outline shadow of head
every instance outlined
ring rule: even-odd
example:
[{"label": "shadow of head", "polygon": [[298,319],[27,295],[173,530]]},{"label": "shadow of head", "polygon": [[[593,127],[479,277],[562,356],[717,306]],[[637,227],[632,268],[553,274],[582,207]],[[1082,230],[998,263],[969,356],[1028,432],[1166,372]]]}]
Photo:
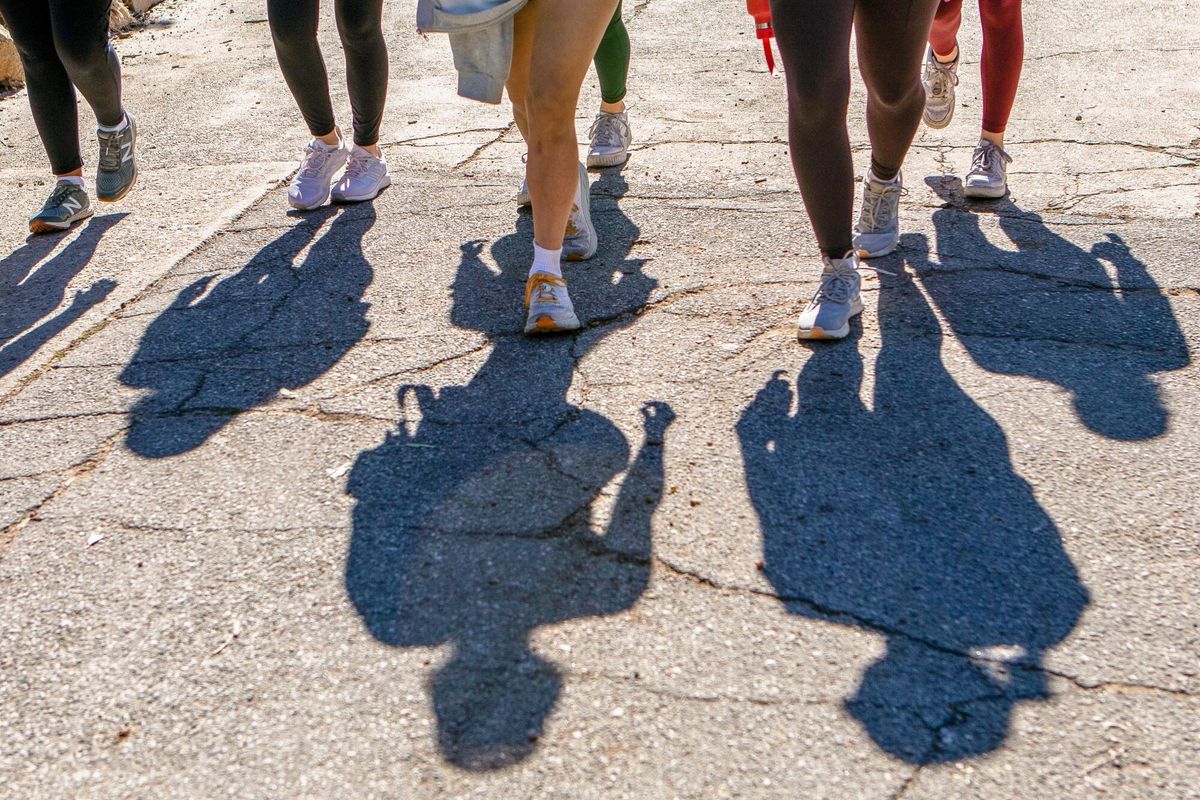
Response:
[{"label": "shadow of head", "polygon": [[846,702],[846,710],[861,723],[876,744],[892,756],[914,764],[950,762],[991,753],[1001,747],[1009,735],[1012,713],[1018,702],[1047,697],[1044,675],[1038,670],[1036,657],[1031,662],[1005,660],[1011,655],[1024,656],[1017,651],[982,654],[975,660],[904,637],[890,638],[885,657],[869,667],[855,696]]},{"label": "shadow of head", "polygon": [[561,691],[562,681],[557,669],[550,663],[528,651],[516,662],[474,663],[458,656],[456,651],[456,657],[440,669],[431,681],[430,689],[438,722],[438,745],[446,760],[463,769],[481,772],[495,771],[519,763],[535,750],[543,734],[546,720],[556,705]]},{"label": "shadow of head", "polygon": [[312,213],[255,254],[240,270],[224,277],[204,276],[180,291],[171,305],[150,324],[120,379],[127,385],[151,390],[134,407],[126,446],[148,459],[175,456],[197,448],[243,412],[271,401],[282,388],[295,389],[310,383],[334,365],[367,332],[366,309],[361,297],[372,279],[372,268],[362,252],[362,239],[375,222],[375,211],[368,203],[341,210],[327,207]]},{"label": "shadow of head", "polygon": [[[934,176],[926,182],[947,204],[933,215],[936,232],[936,264],[927,250],[912,263],[941,313],[980,367],[999,374],[1023,375],[1059,385],[1069,392],[1078,418],[1089,430],[1116,441],[1149,440],[1167,432],[1170,417],[1152,374],[1184,368],[1191,362],[1187,345],[1168,301],[1146,267],[1120,235],[1110,232],[1089,247],[1082,247],[1055,233],[1040,215],[1021,209],[1009,198],[978,203],[964,199],[958,178]],[[1016,250],[994,244],[980,222],[991,217]]]}]

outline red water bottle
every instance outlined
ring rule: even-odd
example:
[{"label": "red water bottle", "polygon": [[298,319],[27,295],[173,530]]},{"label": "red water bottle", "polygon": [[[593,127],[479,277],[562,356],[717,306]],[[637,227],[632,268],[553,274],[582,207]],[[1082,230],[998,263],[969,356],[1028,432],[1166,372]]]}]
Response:
[{"label": "red water bottle", "polygon": [[747,0],[747,10],[754,18],[757,38],[762,41],[767,65],[771,75],[775,74],[775,62],[770,42],[774,35],[769,0]]}]

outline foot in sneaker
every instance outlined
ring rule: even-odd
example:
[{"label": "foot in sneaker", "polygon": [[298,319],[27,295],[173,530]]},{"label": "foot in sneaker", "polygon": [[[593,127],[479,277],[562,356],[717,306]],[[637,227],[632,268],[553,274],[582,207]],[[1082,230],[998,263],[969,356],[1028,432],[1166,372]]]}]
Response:
[{"label": "foot in sneaker", "polygon": [[38,234],[51,233],[66,230],[76,223],[93,215],[87,191],[72,180],[60,180],[55,186],[42,209],[30,219],[29,226],[31,233]]},{"label": "foot in sneaker", "polygon": [[619,166],[627,162],[632,141],[632,133],[628,118],[627,112],[612,113],[599,111],[589,131],[590,143],[586,164],[588,168],[599,168]]},{"label": "foot in sneaker", "polygon": [[532,205],[531,197],[527,180],[523,179],[520,187],[515,197],[516,202],[519,208],[531,207]]},{"label": "foot in sneaker", "polygon": [[879,181],[870,170],[863,181],[863,198],[857,223],[854,228],[853,245],[862,257],[869,258],[884,256],[894,251],[899,244],[899,203],[903,190],[902,177],[899,173],[892,181]]},{"label": "foot in sneaker", "polygon": [[953,117],[955,109],[955,88],[958,83],[957,69],[959,64],[959,56],[949,63],[939,61],[931,48],[928,47],[922,80],[926,95],[926,102],[922,120],[932,129],[943,129],[949,125]]},{"label": "foot in sneaker", "polygon": [[378,157],[355,144],[350,151],[344,173],[332,187],[331,194],[334,203],[349,203],[369,201],[377,197],[382,190],[392,184],[386,161],[381,151]]},{"label": "foot in sneaker", "polygon": [[343,138],[336,146],[325,145],[321,140],[314,138],[306,148],[298,172],[289,186],[288,195],[289,205],[298,210],[312,210],[324,204],[329,198],[334,175],[346,164],[350,153],[350,148]]},{"label": "foot in sneaker", "polygon": [[981,139],[973,154],[971,167],[964,179],[964,196],[972,198],[995,199],[1003,197],[1008,191],[1006,173],[1007,165],[1013,160],[1004,149],[990,140]]},{"label": "foot in sneaker", "polygon": [[132,116],[126,113],[123,126],[116,130],[98,129],[99,155],[96,183],[97,200],[108,203],[116,202],[126,196],[135,183],[138,175],[135,153],[137,134],[136,124]]},{"label": "foot in sneaker", "polygon": [[524,333],[534,335],[578,330],[581,326],[569,296],[566,283],[563,278],[543,272],[534,272],[528,279],[526,291],[527,320]]},{"label": "foot in sneaker", "polygon": [[598,234],[590,216],[590,182],[585,165],[581,162],[578,166],[579,174],[579,184],[565,232],[563,247],[563,257],[570,261],[580,261],[592,258],[598,249]]},{"label": "foot in sneaker", "polygon": [[823,258],[823,267],[819,286],[813,298],[800,317],[798,337],[802,340],[840,339],[849,335],[851,319],[862,312],[860,264],[858,255],[852,251],[841,259]]}]

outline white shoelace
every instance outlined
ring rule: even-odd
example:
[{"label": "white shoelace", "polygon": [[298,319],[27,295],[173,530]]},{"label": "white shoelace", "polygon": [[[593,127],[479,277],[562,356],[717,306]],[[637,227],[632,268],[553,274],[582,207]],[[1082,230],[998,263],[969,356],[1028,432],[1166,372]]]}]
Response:
[{"label": "white shoelace", "polygon": [[315,142],[311,142],[306,148],[300,171],[301,177],[318,177],[333,151],[329,150]]},{"label": "white shoelace", "polygon": [[872,232],[891,223],[892,209],[891,195],[899,196],[902,192],[900,184],[885,184],[882,190],[876,191],[868,185],[864,197],[860,223],[865,223]]},{"label": "white shoelace", "polygon": [[350,177],[360,177],[368,174],[374,165],[378,163],[378,159],[368,153],[355,153],[350,156],[346,168],[346,175]]},{"label": "white shoelace", "polygon": [[929,62],[932,69],[929,81],[930,85],[930,92],[934,98],[942,98],[947,94],[951,85],[957,86],[959,81],[957,74],[954,68],[957,64],[957,58],[954,62],[946,63],[940,62],[935,57]]},{"label": "white shoelace", "polygon": [[1010,163],[1012,159],[1001,147],[988,140],[984,140],[974,151],[971,168],[968,174],[979,174],[990,175],[998,171],[1000,163]]},{"label": "white shoelace", "polygon": [[628,124],[618,115],[601,112],[595,119],[589,131],[589,136],[594,146],[609,147],[623,147],[628,136]]}]

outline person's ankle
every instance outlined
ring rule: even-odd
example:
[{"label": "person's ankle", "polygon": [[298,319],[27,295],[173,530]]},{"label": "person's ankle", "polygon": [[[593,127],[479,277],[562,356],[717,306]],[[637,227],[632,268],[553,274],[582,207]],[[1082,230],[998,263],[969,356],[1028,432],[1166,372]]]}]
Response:
[{"label": "person's ankle", "polygon": [[934,52],[935,59],[942,64],[951,64],[957,61],[959,56],[959,48],[957,44],[949,54],[940,54],[935,51]]},{"label": "person's ankle", "polygon": [[600,109],[601,112],[609,114],[616,114],[623,113],[627,108],[623,99],[614,103],[601,102]]},{"label": "person's ankle", "polygon": [[313,137],[328,147],[335,148],[341,145],[342,141],[341,135],[339,130],[336,128],[328,134]]},{"label": "person's ankle", "polygon": [[981,132],[981,141],[985,140],[997,146],[1002,150],[1004,149],[1005,141],[1004,132],[997,133],[985,130],[981,131]]}]

